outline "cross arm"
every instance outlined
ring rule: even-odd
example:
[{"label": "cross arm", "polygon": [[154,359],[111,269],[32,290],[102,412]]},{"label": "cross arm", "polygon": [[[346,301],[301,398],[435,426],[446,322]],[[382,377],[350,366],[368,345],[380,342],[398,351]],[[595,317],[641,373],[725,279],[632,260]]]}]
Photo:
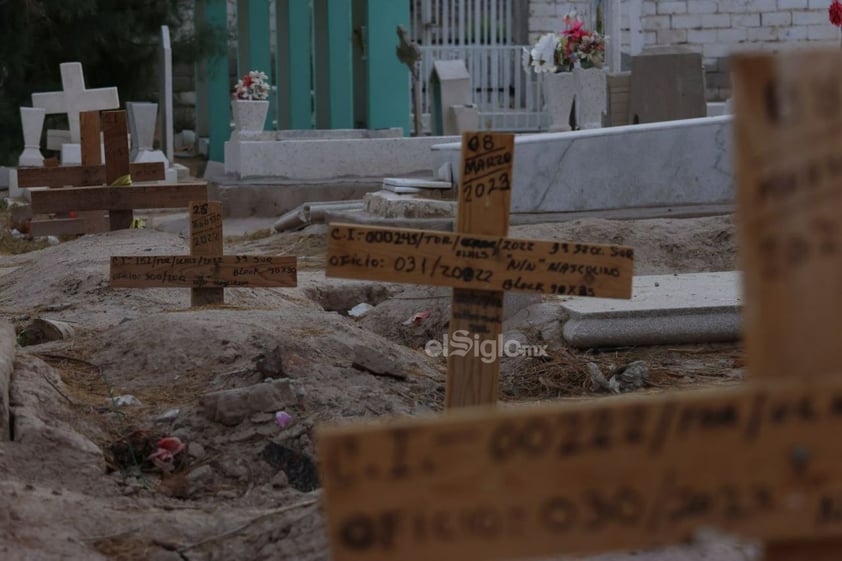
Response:
[{"label": "cross arm", "polygon": [[[62,166],[50,168],[22,168],[18,170],[18,183],[21,188],[43,187],[86,186],[104,185],[106,181],[106,169],[104,165],[91,165],[89,166]],[[131,174],[133,181],[155,181],[165,179],[165,169],[162,162],[148,162],[146,163],[134,163],[130,165]]]},{"label": "cross arm", "polygon": [[329,229],[327,276],[462,288],[615,298],[630,298],[633,269],[633,249],[629,247],[605,245],[514,239],[505,237],[408,229],[376,228],[345,224],[332,224]]},{"label": "cross arm", "polygon": [[120,108],[118,91],[116,87],[108,87],[106,88],[85,89],[80,97],[78,101],[78,105],[75,109],[80,112],[85,111],[118,109]]},{"label": "cross arm", "polygon": [[33,107],[39,108],[43,108],[47,114],[67,113],[67,106],[64,92],[46,92],[44,93],[33,93],[31,97]]},{"label": "cross arm", "polygon": [[842,380],[837,376],[806,387],[800,382],[745,385],[735,389],[616,399],[497,411],[489,409],[451,411],[446,416],[406,419],[319,429],[317,437],[330,540],[335,561],[408,561],[473,559],[496,560],[645,548],[688,541],[702,528],[710,527],[752,538],[811,538],[842,535],[842,462],[835,436],[842,430]]},{"label": "cross arm", "polygon": [[297,259],[293,257],[261,256],[193,256],[115,256],[111,258],[110,271],[111,286],[118,288],[179,288],[293,287],[297,285]]},{"label": "cross arm", "polygon": [[161,208],[186,208],[191,201],[207,200],[207,184],[203,182],[190,183],[110,187],[71,187],[63,189],[31,189],[31,196],[32,213],[48,213],[93,210],[123,210]]},{"label": "cross arm", "polygon": [[93,166],[67,166],[36,168],[22,168],[18,170],[18,183],[21,188],[45,187],[56,188],[67,186],[82,186],[101,185],[105,183],[105,168],[102,164]]}]

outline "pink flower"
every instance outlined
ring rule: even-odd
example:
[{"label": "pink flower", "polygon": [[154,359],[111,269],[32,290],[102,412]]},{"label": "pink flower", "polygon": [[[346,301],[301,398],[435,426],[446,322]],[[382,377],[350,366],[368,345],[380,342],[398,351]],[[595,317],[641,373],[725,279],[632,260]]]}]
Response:
[{"label": "pink flower", "polygon": [[166,437],[159,440],[157,444],[157,451],[147,456],[146,460],[151,462],[158,468],[168,473],[174,469],[175,457],[186,449],[186,445],[177,437]]},{"label": "pink flower", "polygon": [[583,29],[584,22],[580,21],[574,21],[572,25],[568,25],[567,29],[563,31],[563,34],[571,38],[576,40],[580,39],[585,36],[588,32]]},{"label": "pink flower", "polygon": [[173,456],[178,454],[186,448],[186,446],[179,438],[175,437],[166,437],[159,440],[157,444],[159,450],[163,449],[171,453]]},{"label": "pink flower", "polygon": [[284,411],[280,411],[275,414],[275,420],[279,427],[283,429],[291,423],[293,419],[291,415]]},{"label": "pink flower", "polygon": [[146,459],[152,462],[155,466],[163,471],[170,471],[173,469],[174,457],[171,452],[160,447],[155,453],[149,455]]}]

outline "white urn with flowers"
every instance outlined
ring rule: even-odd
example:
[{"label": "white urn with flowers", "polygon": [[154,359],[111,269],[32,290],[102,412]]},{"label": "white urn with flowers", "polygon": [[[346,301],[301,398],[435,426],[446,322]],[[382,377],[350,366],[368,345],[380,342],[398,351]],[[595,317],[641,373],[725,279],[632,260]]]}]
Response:
[{"label": "white urn with flowers", "polygon": [[268,100],[270,88],[267,75],[262,71],[252,70],[242,77],[235,86],[232,102],[232,112],[234,123],[234,129],[232,133],[232,138],[241,138],[258,135],[263,131],[269,108]]},{"label": "white urn with flowers", "polygon": [[523,61],[525,69],[542,75],[545,110],[551,117],[550,130],[555,132],[602,127],[602,115],[607,111],[607,77],[602,67],[604,62],[606,37],[595,31],[586,30],[574,10],[564,18],[566,28],[559,33],[548,33],[542,36],[531,50],[524,48]]}]

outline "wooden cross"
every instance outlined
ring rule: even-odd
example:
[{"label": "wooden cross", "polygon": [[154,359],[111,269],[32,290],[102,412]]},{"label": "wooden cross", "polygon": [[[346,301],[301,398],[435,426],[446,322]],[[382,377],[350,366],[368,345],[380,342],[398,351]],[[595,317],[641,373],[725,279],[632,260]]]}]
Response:
[{"label": "wooden cross", "polygon": [[499,360],[479,361],[476,352],[486,342],[486,347],[498,345],[502,330],[503,296],[505,291],[601,297],[630,298],[634,250],[626,247],[514,239],[508,238],[509,215],[514,147],[514,136],[510,134],[465,133],[462,143],[462,176],[455,233],[402,229],[374,228],[332,223],[329,230],[327,276],[453,287],[450,339],[458,332],[474,341],[473,348],[463,354],[449,353],[446,401],[447,407],[487,404],[497,404]]},{"label": "wooden cross", "polygon": [[[106,111],[101,117],[105,143],[105,163],[101,163],[100,146],[100,116],[98,112],[83,112],[80,117],[82,133],[82,165],[44,168],[21,168],[18,172],[19,186],[30,188],[32,212],[36,214],[61,213],[80,211],[109,212],[109,230],[118,230],[132,227],[133,209],[164,208],[184,208],[189,201],[208,198],[206,182],[181,183],[175,185],[161,184],[126,187],[113,185],[116,181],[128,176],[134,182],[163,180],[166,172],[162,163],[129,163],[128,135],[125,111]],[[74,234],[79,233],[92,233],[90,223],[83,220],[65,219],[57,223],[33,224],[34,233],[42,235],[46,233]],[[76,187],[56,189],[68,185]]]},{"label": "wooden cross", "polygon": [[330,540],[335,561],[437,560],[488,561],[565,554],[589,554],[686,542],[706,527],[767,542],[765,561],[837,561],[842,550],[842,459],[836,439],[842,429],[842,292],[842,136],[842,62],[837,51],[799,52],[780,56],[750,55],[734,57],[739,225],[744,278],[746,351],[752,380],[732,389],[670,394],[501,411],[475,410],[422,419],[391,420],[378,426],[320,429],[317,437]]},{"label": "wooden cross", "polygon": [[[107,184],[107,167],[102,161],[100,145],[100,113],[96,111],[88,111],[80,114],[82,166],[50,166],[42,168],[21,168],[18,172],[19,186],[24,188],[43,187],[58,188],[68,186],[94,186]],[[74,217],[45,220],[32,220],[32,235],[69,235],[85,233],[96,233],[109,230],[110,226],[107,214],[104,210],[93,210],[79,213]],[[161,162],[130,164],[130,174],[135,181],[152,181],[165,179],[165,168]],[[108,115],[106,127],[110,137],[116,137],[122,127],[120,112]],[[116,156],[111,152],[112,168]]]},{"label": "wooden cross", "polygon": [[111,258],[110,272],[111,286],[117,288],[191,288],[191,306],[222,305],[224,301],[224,288],[293,287],[297,286],[297,259],[293,257],[265,256],[223,256],[222,202],[212,201],[198,201],[189,203],[190,215],[190,256],[115,256]]}]

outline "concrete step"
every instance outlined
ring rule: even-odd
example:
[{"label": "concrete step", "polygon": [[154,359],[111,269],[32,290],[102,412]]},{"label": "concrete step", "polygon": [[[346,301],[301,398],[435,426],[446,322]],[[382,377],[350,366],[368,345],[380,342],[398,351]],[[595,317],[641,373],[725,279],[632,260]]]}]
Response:
[{"label": "concrete step", "polygon": [[418,194],[435,190],[448,190],[453,188],[453,184],[447,181],[443,181],[432,179],[410,178],[385,178],[383,181],[383,189],[394,193],[403,194]]}]

